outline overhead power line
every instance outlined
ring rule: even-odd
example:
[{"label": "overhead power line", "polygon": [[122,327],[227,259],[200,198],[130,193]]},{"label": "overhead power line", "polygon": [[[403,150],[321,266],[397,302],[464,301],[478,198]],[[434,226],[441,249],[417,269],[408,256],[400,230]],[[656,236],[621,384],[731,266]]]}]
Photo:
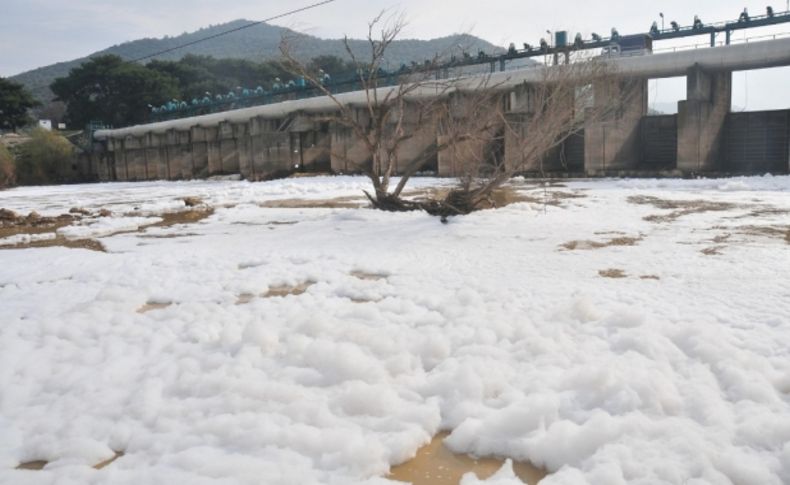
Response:
[{"label": "overhead power line", "polygon": [[203,38],[170,48],[148,55],[128,61],[129,62],[138,62],[149,59],[177,50],[233,33],[282,18],[309,10],[328,4],[335,2],[337,0],[325,0],[304,7],[286,12],[260,21],[252,22],[248,24]]},{"label": "overhead power line", "polygon": [[[139,58],[123,61],[127,63],[135,63],[146,60],[200,43],[211,40],[259,25],[323,6],[334,2],[338,0],[324,0],[300,8],[291,10],[259,21],[252,22],[248,24],[199,39],[176,46],[153,53]],[[49,88],[49,85],[40,85],[29,88],[32,91],[45,88]]]}]

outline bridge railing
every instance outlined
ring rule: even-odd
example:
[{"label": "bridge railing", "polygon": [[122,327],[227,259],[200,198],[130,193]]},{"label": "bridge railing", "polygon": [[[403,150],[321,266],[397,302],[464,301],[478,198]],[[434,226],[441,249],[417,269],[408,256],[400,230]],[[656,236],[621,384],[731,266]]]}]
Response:
[{"label": "bridge railing", "polygon": [[[163,110],[151,113],[150,118],[151,122],[158,122],[252,107],[323,96],[325,95],[323,90],[316,86],[294,86],[258,93],[252,91],[248,94],[236,94],[218,99],[214,98],[206,101],[201,100],[197,103],[193,103],[170,110]],[[333,94],[339,94],[363,90],[363,84],[357,77],[336,82],[328,82],[324,87]],[[403,73],[385,73],[377,79],[379,87],[395,86],[399,83]]]}]

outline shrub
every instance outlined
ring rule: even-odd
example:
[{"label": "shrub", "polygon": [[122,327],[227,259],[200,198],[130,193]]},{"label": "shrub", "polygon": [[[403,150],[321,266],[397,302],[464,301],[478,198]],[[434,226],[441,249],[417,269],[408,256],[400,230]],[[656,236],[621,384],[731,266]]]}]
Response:
[{"label": "shrub", "polygon": [[2,144],[0,144],[0,189],[9,187],[15,184],[15,162],[9,150]]},{"label": "shrub", "polygon": [[31,140],[19,146],[17,150],[16,171],[16,180],[21,185],[36,185],[62,183],[68,180],[68,171],[74,161],[75,153],[73,145],[66,139],[59,134],[41,129],[35,129],[31,135]]}]

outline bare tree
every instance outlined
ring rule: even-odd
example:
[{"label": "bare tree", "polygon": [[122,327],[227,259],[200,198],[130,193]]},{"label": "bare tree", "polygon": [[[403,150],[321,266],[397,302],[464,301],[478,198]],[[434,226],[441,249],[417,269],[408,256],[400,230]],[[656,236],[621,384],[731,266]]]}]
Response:
[{"label": "bare tree", "polygon": [[617,103],[596,102],[594,94],[616,83],[616,77],[610,65],[600,60],[579,58],[575,62],[559,65],[538,67],[536,80],[515,87],[509,86],[505,95],[500,92],[502,87],[481,83],[471,92],[463,93],[460,114],[447,110],[440,123],[445,130],[450,132],[448,154],[453,160],[455,172],[459,175],[459,186],[448,194],[443,202],[434,205],[432,211],[443,216],[469,213],[489,205],[492,192],[510,180],[514,175],[524,172],[537,172],[545,176],[544,163],[549,154],[583,129],[585,125],[604,118],[628,100],[621,96]]},{"label": "bare tree", "polygon": [[[424,210],[444,217],[472,212],[490,204],[491,193],[521,171],[544,172],[543,162],[549,153],[583,128],[585,124],[601,118],[618,107],[608,103],[595,102],[594,93],[615,80],[611,65],[601,60],[579,58],[561,65],[535,67],[531,82],[515,86],[500,75],[497,82],[492,82],[492,76],[460,76],[453,79],[440,79],[439,56],[419,68],[402,71],[393,76],[382,69],[387,50],[402,31],[405,22],[400,14],[385,19],[383,12],[368,24],[368,54],[363,58],[352,49],[349,40],[345,39],[346,52],[357,69],[356,94],[350,95],[333,91],[333,87],[297,59],[287,38],[282,41],[281,50],[287,69],[304,79],[332,101],[335,107],[322,118],[350,131],[361,144],[366,155],[362,161],[333,150],[333,156],[341,158],[371,180],[374,191],[366,194],[375,207],[387,210]],[[419,202],[402,199],[402,193],[409,179],[433,157],[440,157],[459,178],[459,185],[442,200]],[[431,142],[410,143],[415,137],[427,135],[434,136]],[[395,175],[402,176],[396,185],[391,183]],[[422,147],[418,153],[414,153],[414,146]]]},{"label": "bare tree", "polygon": [[[369,51],[364,58],[352,49],[348,38],[344,39],[346,53],[357,68],[356,86],[363,96],[352,99],[333,90],[333,86],[296,58],[292,45],[287,38],[281,42],[281,50],[286,68],[320,91],[334,103],[335,109],[323,116],[323,120],[349,130],[362,145],[366,156],[362,161],[350,158],[347,154],[334,151],[332,155],[341,158],[371,180],[374,194],[366,193],[376,208],[391,210],[418,209],[418,205],[402,199],[401,195],[410,177],[422,169],[438,150],[436,142],[428,143],[419,153],[409,153],[409,157],[402,157],[406,144],[420,134],[434,132],[438,113],[442,108],[443,97],[450,88],[448,83],[437,79],[435,68],[438,64],[439,56],[419,66],[393,74],[383,71],[386,51],[403,30],[405,23],[402,14],[388,17],[383,12],[369,23],[367,40]],[[398,183],[392,188],[392,180],[395,175],[401,175]]]}]

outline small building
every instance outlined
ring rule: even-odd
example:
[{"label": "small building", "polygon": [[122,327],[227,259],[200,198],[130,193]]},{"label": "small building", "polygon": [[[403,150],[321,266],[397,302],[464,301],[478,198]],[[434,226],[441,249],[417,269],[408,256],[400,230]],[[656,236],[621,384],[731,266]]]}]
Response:
[{"label": "small building", "polygon": [[47,131],[52,131],[52,121],[50,120],[39,120],[38,123],[39,128],[41,128]]}]

